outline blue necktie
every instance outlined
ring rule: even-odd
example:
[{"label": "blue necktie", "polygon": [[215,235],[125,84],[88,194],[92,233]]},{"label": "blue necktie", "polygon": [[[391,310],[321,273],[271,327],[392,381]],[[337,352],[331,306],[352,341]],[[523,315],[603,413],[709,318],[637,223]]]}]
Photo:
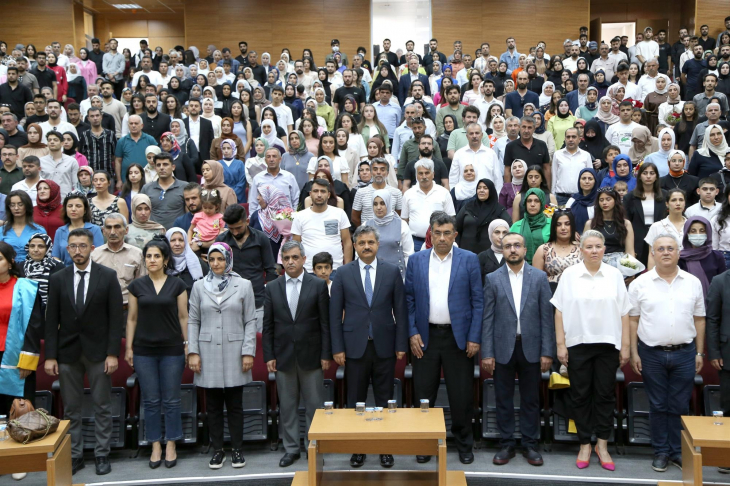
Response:
[{"label": "blue necktie", "polygon": [[[370,307],[372,302],[373,292],[372,283],[370,273],[371,265],[366,265],[365,268],[366,272],[364,289],[367,301]],[[373,336],[372,323],[373,322],[369,321],[369,337],[372,338]]]}]

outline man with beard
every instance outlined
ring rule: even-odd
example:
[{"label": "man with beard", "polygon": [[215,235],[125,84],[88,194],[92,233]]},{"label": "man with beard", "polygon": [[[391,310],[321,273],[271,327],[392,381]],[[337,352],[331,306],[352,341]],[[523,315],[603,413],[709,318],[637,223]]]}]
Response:
[{"label": "man with beard", "polygon": [[[408,40],[405,45],[406,47],[406,52],[400,57],[398,65],[406,64],[411,55],[414,54],[416,55],[418,59],[419,65],[422,64],[423,60],[421,55],[414,52],[415,44],[413,40]],[[388,44],[390,48],[390,40],[388,40]],[[390,56],[389,59],[390,61]]]},{"label": "man with beard", "polygon": [[[178,227],[183,229],[187,232],[191,224],[193,216],[202,209],[201,199],[200,199],[202,188],[199,183],[191,182],[183,188],[183,193],[187,212],[176,219],[173,224],[174,227]],[[198,247],[209,247],[212,242],[205,242]],[[191,245],[194,251],[198,250]]]},{"label": "man with beard", "polygon": [[413,186],[417,179],[416,170],[416,164],[422,160],[429,160],[433,162],[434,168],[432,172],[434,182],[448,190],[449,188],[449,182],[448,178],[449,168],[440,160],[435,160],[434,155],[440,151],[438,149],[434,150],[434,139],[429,135],[425,134],[420,139],[418,144],[419,154],[420,158],[410,161],[405,168],[403,179],[403,193]]},{"label": "man with beard", "polygon": [[241,70],[246,67],[249,67],[250,65],[248,57],[248,45],[246,41],[241,41],[238,43],[241,54],[234,59],[239,62],[239,66]]},{"label": "man with beard", "polygon": [[140,192],[146,195],[150,198],[152,205],[150,219],[162,225],[167,229],[172,228],[176,218],[184,214],[185,210],[185,204],[183,192],[186,183],[175,178],[174,175],[174,166],[171,154],[166,152],[162,152],[155,155],[154,161],[155,168],[159,178],[155,181],[145,184]]},{"label": "man with beard", "polygon": [[[337,88],[332,97],[333,107],[337,115],[342,111],[344,111],[344,102],[347,95],[352,95],[356,100],[358,104],[358,111],[361,112],[365,103],[365,95],[362,89],[354,84],[356,76],[353,70],[349,69],[345,69],[342,73],[343,86]],[[341,106],[343,110],[339,110]]]},{"label": "man with beard", "polygon": [[550,182],[550,158],[548,148],[546,143],[533,137],[536,126],[536,122],[533,117],[525,116],[520,122],[520,137],[506,144],[505,148],[503,161],[504,167],[504,180],[508,182],[512,181],[511,174],[511,166],[515,159],[519,159],[524,161],[527,167],[535,165],[541,166],[544,170],[546,181]]},{"label": "man with beard", "polygon": [[[480,109],[475,106],[468,106],[464,108],[462,115],[462,124],[463,128],[455,128],[449,136],[449,142],[447,146],[447,151],[449,159],[453,159],[455,152],[460,149],[468,145],[468,142],[466,130],[467,125],[478,122],[481,115]],[[488,147],[490,144],[489,136],[484,132],[482,140],[482,144]]]},{"label": "man with beard", "polygon": [[519,61],[520,53],[516,49],[516,43],[514,37],[508,37],[506,40],[507,49],[500,57],[500,62],[506,62],[508,67],[508,71],[515,71],[519,66]]},{"label": "man with beard", "polygon": [[114,158],[117,142],[116,136],[113,131],[106,129],[102,126],[102,113],[100,109],[92,107],[89,111],[88,118],[90,125],[90,129],[79,133],[79,151],[87,158],[89,165],[94,171],[101,170],[105,170],[117,181],[120,175],[115,171]]},{"label": "man with beard", "polygon": [[[399,179],[405,178],[405,170],[408,163],[418,161],[421,157],[419,152],[420,140],[424,136],[426,128],[425,121],[422,117],[414,117],[411,121],[411,129],[413,133],[413,137],[405,142],[400,149],[398,172],[397,174]],[[429,154],[426,158],[431,158],[436,161],[443,163],[440,150],[436,150],[433,154]],[[440,181],[438,177],[435,180]]]},{"label": "man with beard", "polygon": [[705,67],[703,56],[702,46],[696,44],[693,48],[693,58],[686,61],[682,67],[682,74],[681,79],[684,86],[685,92],[684,98],[690,100],[701,91],[700,86],[700,73]]},{"label": "man with beard", "polygon": [[423,65],[429,75],[433,73],[433,54],[436,53],[439,57],[439,61],[443,64],[441,65],[447,64],[447,57],[442,53],[438,51],[438,43],[437,39],[433,38],[429,42],[429,52],[424,56],[423,61]]},{"label": "man with beard", "polygon": [[248,65],[252,70],[253,75],[256,80],[263,86],[267,81],[267,76],[268,74],[266,68],[257,63],[258,55],[256,51],[250,51],[248,55],[248,59],[249,63]]},{"label": "man with beard", "polygon": [[411,85],[417,81],[420,81],[426,90],[426,94],[430,96],[430,88],[428,88],[430,84],[426,75],[419,73],[419,66],[417,58],[413,55],[408,62],[408,71],[400,77],[398,98],[401,105],[404,105]]},{"label": "man with beard", "polygon": [[143,132],[151,136],[158,142],[161,138],[163,133],[168,132],[170,128],[171,117],[158,111],[158,102],[157,95],[145,95],[145,113],[143,113],[141,117],[143,121]]},{"label": "man with beard", "polygon": [[25,104],[33,101],[33,95],[30,89],[19,82],[19,76],[17,67],[12,66],[7,69],[7,82],[0,85],[0,103],[7,104],[10,108],[11,112],[20,118],[25,116],[24,110]]},{"label": "man with beard", "polygon": [[505,116],[508,117],[515,116],[519,118],[523,117],[523,108],[527,103],[531,103],[535,106],[539,106],[539,95],[527,89],[528,75],[526,71],[522,71],[517,74],[517,90],[507,94],[505,98]]},{"label": "man with beard", "polygon": [[[628,58],[625,52],[621,51],[621,38],[616,35],[610,42],[611,49],[608,56],[615,59],[617,64],[624,61],[628,62]],[[609,81],[607,77],[608,82]]]},{"label": "man with beard", "polygon": [[162,86],[163,80],[159,72],[152,69],[153,63],[151,57],[147,56],[144,56],[141,61],[142,70],[136,72],[133,77],[131,85],[133,89],[136,89],[140,76],[144,75],[148,78],[150,83],[156,86]]},{"label": "man with beard", "polygon": [[70,103],[67,108],[67,116],[68,122],[72,124],[75,128],[80,138],[82,136],[83,132],[88,130],[91,128],[89,123],[82,121],[80,112],[80,108],[78,103]]},{"label": "man with beard", "polygon": [[391,193],[392,205],[394,211],[400,215],[402,204],[402,192],[395,187],[386,184],[390,167],[388,160],[378,157],[371,160],[371,165],[372,183],[367,186],[358,189],[355,195],[352,208],[351,220],[354,227],[358,227],[362,224],[374,218],[372,202],[372,195],[375,190],[387,190]]},{"label": "man with beard", "polygon": [[[117,139],[121,138],[122,134],[122,125],[124,117],[127,113],[127,109],[123,103],[117,99],[113,99],[114,89],[114,85],[108,81],[103,81],[101,84],[102,102],[102,112],[109,114],[114,118],[115,132]],[[169,128],[169,120],[167,126]]]},{"label": "man with beard", "polygon": [[411,97],[406,98],[403,105],[403,115],[405,115],[405,108],[410,105],[416,102],[419,102],[423,104],[426,110],[433,120],[436,116],[436,110],[431,97],[425,95],[425,86],[429,86],[427,82],[425,85],[420,81],[413,81],[411,89]]},{"label": "man with beard", "polygon": [[47,134],[53,131],[57,132],[60,134],[70,131],[78,137],[75,127],[69,123],[61,120],[61,105],[58,100],[52,99],[47,102],[47,108],[49,117],[48,121],[44,122],[39,125],[43,131],[42,142],[46,143]]},{"label": "man with beard", "polygon": [[103,72],[106,77],[113,85],[113,90],[117,99],[121,99],[121,93],[124,86],[123,79],[123,75],[126,61],[124,55],[117,51],[118,43],[116,39],[110,39],[109,43],[110,51],[104,54],[103,61]]},{"label": "man with beard", "polygon": [[24,179],[16,183],[12,186],[11,191],[21,190],[27,193],[35,207],[37,204],[37,184],[41,181],[40,172],[40,160],[38,157],[30,155],[25,157],[22,162],[22,170]]},{"label": "man with beard", "polygon": [[97,38],[93,38],[91,42],[92,46],[92,50],[88,54],[89,59],[95,63],[97,68],[97,73],[103,73],[103,57],[105,52],[100,49],[100,40]]},{"label": "man with beard", "polygon": [[36,55],[36,60],[37,66],[30,72],[37,78],[38,84],[40,89],[47,87],[52,88],[53,92],[53,99],[57,98],[58,89],[57,86],[57,78],[55,72],[51,69],[47,67],[46,55],[45,52],[38,52]]},{"label": "man with beard", "polygon": [[[447,115],[453,115],[457,120],[457,124],[462,128],[462,123],[463,111],[465,107],[460,101],[461,96],[460,87],[453,85],[446,88],[445,95],[448,105],[443,107],[438,110],[436,118],[436,123],[437,132],[440,137],[444,132],[443,118]],[[539,98],[535,95],[536,98],[539,102]],[[525,73],[525,78],[527,78],[527,73]]]},{"label": "man with beard", "polygon": [[340,87],[344,84],[342,77],[342,74],[337,71],[333,60],[330,60],[325,63],[325,68],[328,74],[328,80],[331,84],[330,88],[333,93]]},{"label": "man with beard", "polygon": [[33,94],[39,93],[40,87],[37,78],[32,74],[28,70],[28,62],[27,58],[18,56],[16,59],[18,69],[18,73],[19,79],[21,84],[29,88]]},{"label": "man with beard", "polygon": [[678,41],[671,45],[671,61],[674,68],[674,78],[679,77],[680,73],[679,68],[679,63],[681,55],[686,51],[686,45],[683,38],[688,37],[688,32],[687,28],[683,27],[679,29]]},{"label": "man with beard", "polygon": [[258,198],[259,194],[258,187],[262,185],[271,185],[280,190],[287,197],[292,208],[296,208],[299,202],[300,189],[298,184],[294,175],[287,171],[280,168],[282,155],[276,147],[271,147],[265,151],[265,159],[267,166],[266,171],[258,173],[254,177],[250,188],[248,197],[249,209],[251,213],[259,209]]},{"label": "man with beard", "polygon": [[700,27],[700,36],[698,42],[703,48],[703,52],[708,50],[712,51],[715,47],[716,40],[710,37],[709,36],[709,26],[705,24]]},{"label": "man with beard", "polygon": [[[392,43],[390,39],[387,38],[382,41],[383,52],[386,53],[388,63],[397,67],[401,64],[406,64],[406,59],[401,56],[401,60],[399,60],[397,55],[393,52],[390,51]],[[412,50],[414,48],[408,49],[408,43],[406,43],[407,52]]]},{"label": "man with beard", "polygon": [[304,73],[304,62],[301,60],[296,60],[294,66],[294,71],[297,76],[297,85],[303,85],[306,91],[309,92],[311,89],[312,84],[314,80],[309,76]]},{"label": "man with beard", "polygon": [[570,56],[565,58],[563,61],[563,68],[575,73],[577,69],[577,62],[580,56],[580,48],[579,44],[574,43],[570,49]]}]

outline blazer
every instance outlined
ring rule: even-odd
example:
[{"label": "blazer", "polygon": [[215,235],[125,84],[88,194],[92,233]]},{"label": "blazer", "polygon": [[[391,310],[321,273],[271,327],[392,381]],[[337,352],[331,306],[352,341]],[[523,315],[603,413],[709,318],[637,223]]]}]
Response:
[{"label": "blazer", "polygon": [[262,343],[265,362],[276,360],[277,369],[283,371],[295,370],[297,366],[304,370],[314,370],[321,367],[321,360],[332,360],[330,333],[329,310],[329,291],[325,281],[313,276],[305,271],[303,275],[296,315],[292,316],[288,303],[286,289],[286,275],[281,276],[266,286],[265,295]]},{"label": "blazer", "polygon": [[503,257],[501,261],[498,261],[492,249],[490,248],[478,254],[478,257],[480,265],[482,278],[483,282],[487,275],[495,271],[500,267],[505,265],[506,261]]},{"label": "blazer", "polygon": [[256,348],[256,310],[255,299],[251,282],[235,274],[223,293],[217,296],[205,289],[203,279],[195,281],[189,301],[188,340],[189,353],[200,354],[202,364],[200,373],[195,373],[194,384],[204,388],[225,388],[243,386],[252,380],[251,370],[243,374],[241,357],[245,355],[255,356]]},{"label": "blazer", "polygon": [[368,305],[361,277],[359,259],[338,268],[337,276],[332,282],[330,304],[330,320],[333,355],[344,351],[348,358],[358,359],[363,356],[368,342],[369,327],[372,323],[374,347],[379,358],[394,357],[396,352],[406,352],[408,348],[408,313],[403,283],[399,268],[378,258],[376,275],[371,305]]},{"label": "blazer", "polygon": [[[401,106],[403,105],[405,101],[408,97],[408,93],[410,89],[411,79],[410,72],[408,72],[401,76],[398,85],[398,99]],[[424,84],[424,91],[426,96],[430,96],[430,84],[427,76],[423,74],[419,73],[417,78]]]},{"label": "blazer", "polygon": [[[465,350],[467,341],[480,344],[483,308],[483,291],[479,263],[477,255],[454,246],[452,257],[453,258],[450,276],[448,304],[452,329],[459,349]],[[430,298],[429,283],[429,266],[432,250],[418,251],[409,257],[406,273],[405,286],[409,317],[409,336],[420,335],[424,345],[424,349],[428,347]]]},{"label": "blazer", "polygon": [[576,114],[579,107],[579,96],[577,86],[574,90],[568,93],[565,97],[569,104],[569,108],[571,113]]},{"label": "blazer", "polygon": [[[637,255],[637,259],[646,264],[649,253],[645,254],[645,244],[644,240],[648,233],[649,227],[645,225],[644,212],[643,213],[642,201],[629,192],[624,198],[623,203],[627,219],[631,222],[634,232],[635,250]],[[663,201],[655,201],[654,208],[654,222],[659,221],[667,216],[667,208],[665,203],[667,193],[662,189],[663,197]]]},{"label": "blazer", "polygon": [[498,363],[507,364],[513,355],[517,331],[517,321],[516,306],[520,305],[520,329],[523,352],[528,362],[537,363],[542,356],[555,357],[556,342],[554,326],[554,312],[550,301],[552,294],[545,272],[539,270],[524,262],[522,283],[521,302],[514,302],[508,266],[504,265],[485,277],[484,286],[484,312],[483,316],[481,350],[482,358],[495,358]]},{"label": "blazer", "polygon": [[723,370],[730,371],[730,272],[726,271],[712,279],[708,292],[706,300],[706,326],[707,352],[709,360],[719,359],[723,359]]},{"label": "blazer", "polygon": [[[213,126],[211,121],[200,116],[199,119],[200,123],[200,127],[198,147],[198,158],[192,161],[198,174],[200,174],[203,161],[208,159],[204,159],[210,152],[211,145],[214,138],[214,133]],[[187,131],[188,135],[190,134],[189,117],[183,119],[183,122]]]},{"label": "blazer", "polygon": [[45,351],[46,359],[56,359],[60,363],[68,364],[77,362],[81,354],[93,363],[105,360],[107,356],[118,356],[120,350],[123,326],[122,293],[115,271],[92,261],[84,309],[78,314],[75,303],[74,273],[76,268],[73,264],[50,276],[46,315],[45,340]]}]

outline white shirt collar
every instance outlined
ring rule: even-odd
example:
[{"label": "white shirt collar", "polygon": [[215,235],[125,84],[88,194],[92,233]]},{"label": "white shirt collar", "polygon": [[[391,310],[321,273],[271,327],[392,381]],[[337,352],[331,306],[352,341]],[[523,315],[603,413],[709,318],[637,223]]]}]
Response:
[{"label": "white shirt collar", "polygon": [[74,263],[75,272],[80,272],[84,271],[86,272],[90,272],[90,269],[92,261],[90,257],[85,268],[78,268]]},{"label": "white shirt collar", "polygon": [[515,273],[511,268],[509,265],[507,265],[507,269],[510,274],[517,276],[524,275],[525,263],[523,260],[522,266],[519,271]]},{"label": "white shirt collar", "polygon": [[599,275],[603,276],[602,270],[603,270],[605,264],[603,263],[602,262],[598,270],[595,275],[591,275],[585,264],[585,262],[580,262],[581,268],[581,275],[579,276],[586,276],[593,277]]},{"label": "white shirt collar", "polygon": [[[359,266],[361,270],[365,270],[365,266],[368,265],[360,259],[358,257],[358,260]],[[377,270],[377,258],[375,258],[371,264],[370,262],[370,265],[373,270]]]},{"label": "white shirt collar", "polygon": [[433,248],[431,250],[431,258],[440,263],[446,262],[448,260],[453,258],[453,244],[449,252],[446,257],[442,260],[437,254]]},{"label": "white shirt collar", "polygon": [[301,284],[303,281],[304,269],[298,277],[291,277],[287,274],[285,272],[286,279],[286,283],[288,284],[290,280],[298,280]]}]

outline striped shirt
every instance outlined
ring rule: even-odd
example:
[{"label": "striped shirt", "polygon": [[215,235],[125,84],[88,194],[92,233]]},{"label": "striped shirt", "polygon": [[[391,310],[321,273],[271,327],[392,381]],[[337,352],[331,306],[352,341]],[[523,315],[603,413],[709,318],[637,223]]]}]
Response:
[{"label": "striped shirt", "polygon": [[92,133],[92,130],[87,130],[79,134],[79,150],[88,160],[89,166],[95,170],[102,170],[107,171],[110,175],[116,179],[114,163],[114,155],[116,149],[117,139],[114,132],[104,128],[102,134],[98,137]]}]

